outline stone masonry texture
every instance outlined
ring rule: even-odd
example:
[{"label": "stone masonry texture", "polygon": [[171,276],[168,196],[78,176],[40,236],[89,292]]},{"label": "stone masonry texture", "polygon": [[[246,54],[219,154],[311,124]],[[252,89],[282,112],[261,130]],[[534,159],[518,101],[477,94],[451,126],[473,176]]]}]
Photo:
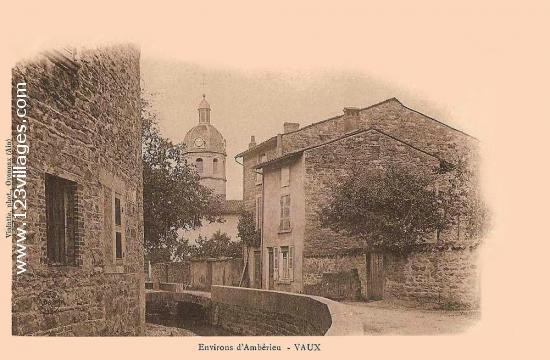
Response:
[{"label": "stone masonry texture", "polygon": [[[246,208],[254,211],[254,199],[262,187],[255,184],[254,166],[262,153],[267,154],[268,160],[301,150],[304,166],[305,230],[302,279],[304,292],[337,298],[346,292],[352,299],[355,295],[354,279],[359,278],[361,297],[367,297],[367,248],[364,240],[335,233],[320,226],[317,212],[330,200],[334,184],[351,174],[352,170],[371,171],[391,166],[406,167],[418,173],[432,172],[443,161],[453,163],[463,160],[477,170],[478,140],[435,119],[407,107],[394,97],[380,103],[361,109],[346,111],[342,114],[274,137],[250,149],[243,154],[243,195]],[[389,254],[384,258],[386,283],[385,298],[404,298],[412,300],[432,301],[437,298],[439,303],[458,303],[474,307],[478,302],[479,293],[476,250],[463,246],[458,248],[439,246],[412,253],[405,257],[400,257]],[[451,230],[440,234],[440,240],[443,244],[460,241],[456,232]],[[349,286],[339,289],[335,295],[326,289],[337,287],[334,281],[344,278]]]},{"label": "stone masonry texture", "polygon": [[[12,291],[12,331],[13,335],[107,336],[144,334],[145,308],[143,261],[143,225],[139,50],[132,45],[116,45],[107,47],[78,50],[76,58],[64,57],[55,52],[47,53],[29,61],[18,63],[13,70],[13,89],[18,82],[26,82],[28,91],[28,142],[31,148],[28,158],[27,190],[28,194],[27,237],[27,271],[20,275],[13,274]],[[47,173],[76,183],[76,260],[73,266],[49,265],[47,257],[45,179]],[[123,259],[114,259],[113,207],[115,191],[123,202]],[[19,121],[14,114],[13,127]]]}]

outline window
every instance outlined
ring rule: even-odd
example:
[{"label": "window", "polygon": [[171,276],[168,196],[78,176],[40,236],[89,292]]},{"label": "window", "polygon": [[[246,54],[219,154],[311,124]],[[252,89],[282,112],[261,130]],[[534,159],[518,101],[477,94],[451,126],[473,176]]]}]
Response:
[{"label": "window", "polygon": [[121,205],[121,201],[119,196],[117,193],[115,196],[114,208],[115,218],[115,259],[122,259],[124,255],[123,251],[122,220],[122,215],[123,209]]},{"label": "window", "polygon": [[281,196],[280,203],[280,224],[279,229],[282,231],[290,231],[290,195],[289,194]]},{"label": "window", "polygon": [[273,248],[274,254],[273,270],[274,280],[278,280],[279,276],[279,254],[279,250],[278,246]]},{"label": "window", "polygon": [[196,168],[198,173],[201,174],[203,171],[203,159],[201,158],[197,158],[196,161]]},{"label": "window", "polygon": [[282,246],[280,249],[280,259],[279,257],[280,265],[280,270],[279,279],[282,281],[294,281],[294,274],[293,270],[294,268],[293,264],[294,260],[294,246]]},{"label": "window", "polygon": [[[262,177],[263,177],[262,173],[262,169],[256,169],[256,185],[258,185],[262,184]],[[267,156],[264,152],[264,154],[261,154],[258,159],[258,164],[261,163],[266,162],[267,160]]]},{"label": "window", "polygon": [[76,223],[76,202],[75,197],[76,183],[52,175],[46,174],[45,180],[46,206],[47,249],[47,259],[49,264],[54,265],[76,265],[76,251],[75,247]]},{"label": "window", "polygon": [[285,166],[281,167],[281,187],[284,187],[289,186],[290,176],[290,170],[289,166]]},{"label": "window", "polygon": [[263,213],[263,204],[262,195],[258,195],[256,198],[256,212],[255,210],[256,218],[256,230],[261,230],[262,225]]},{"label": "window", "polygon": [[284,280],[289,279],[289,252],[288,247],[284,246],[286,247],[281,247],[281,271],[282,269],[281,275],[281,279]]},{"label": "window", "polygon": [[218,170],[218,160],[219,159],[215,158],[213,160],[213,174],[217,174]]}]

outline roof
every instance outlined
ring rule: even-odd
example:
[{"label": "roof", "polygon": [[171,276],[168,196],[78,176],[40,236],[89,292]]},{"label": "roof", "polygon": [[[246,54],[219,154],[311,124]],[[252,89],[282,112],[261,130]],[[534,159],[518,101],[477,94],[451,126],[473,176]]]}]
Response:
[{"label": "roof", "polygon": [[[215,152],[225,154],[225,140],[219,131],[211,124],[202,123],[195,126],[188,131],[184,138],[185,150],[186,153],[191,152]],[[195,140],[200,137],[205,143],[203,147],[196,147]]]},{"label": "roof", "polygon": [[288,153],[284,155],[256,165],[252,168],[257,169],[272,165],[281,162],[285,160],[289,160],[300,156],[303,152],[309,150],[319,147],[342,140],[346,138],[361,134],[367,132],[377,132],[381,134],[406,145],[416,150],[439,160],[440,161],[445,161],[437,156],[431,153],[425,151],[407,142],[401,140],[395,137],[375,128],[368,128],[366,129],[361,129],[357,130],[347,133],[340,137],[333,139],[317,144],[313,145],[297,150]]},{"label": "roof", "polygon": [[[404,105],[404,104],[395,97],[393,97],[366,107],[360,108],[359,111],[362,111],[379,106],[388,102],[394,101],[398,103],[402,106],[407,109],[423,116],[435,122],[448,128],[461,133],[471,138],[476,139],[475,137],[453,127],[427,115]],[[308,125],[294,131],[283,134],[283,136],[301,131],[308,128],[321,124],[328,121],[334,120],[340,118],[344,116],[343,114],[334,116]],[[235,154],[235,158],[241,157],[250,152],[259,150],[260,147],[264,147],[266,145],[271,141],[277,137],[275,136],[259,144],[252,148],[246,150],[236,155]]]},{"label": "roof", "polygon": [[271,142],[275,142],[276,143],[277,136],[274,136],[258,144],[252,148],[246,150],[236,155],[235,154],[235,158],[241,157],[250,151],[257,151],[268,146]]},{"label": "roof", "polygon": [[242,200],[226,200],[222,206],[221,213],[226,215],[233,214],[240,214],[244,208],[244,201]]},{"label": "roof", "polygon": [[209,104],[206,100],[205,98],[205,94],[203,94],[203,98],[199,104],[198,109],[210,109],[210,105]]}]

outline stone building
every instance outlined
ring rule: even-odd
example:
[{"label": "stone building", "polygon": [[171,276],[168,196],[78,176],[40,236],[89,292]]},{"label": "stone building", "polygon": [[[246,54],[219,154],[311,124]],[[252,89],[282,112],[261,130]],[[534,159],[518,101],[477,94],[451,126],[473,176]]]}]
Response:
[{"label": "stone building", "polygon": [[242,208],[242,200],[226,200],[226,141],[222,135],[210,121],[211,108],[204,95],[198,107],[198,124],[187,132],[184,139],[185,150],[184,157],[188,163],[195,166],[200,176],[201,184],[212,189],[215,195],[221,197],[222,205],[220,212],[221,222],[210,223],[204,220],[201,227],[181,232],[183,237],[192,241],[196,240],[199,236],[209,238],[218,231],[225,233],[233,240],[238,240],[237,231],[238,218]]},{"label": "stone building", "polygon": [[[318,212],[330,199],[334,185],[343,176],[351,174],[353,170],[367,171],[373,168],[385,168],[390,165],[410,168],[419,173],[432,170],[443,162],[453,162],[460,158],[468,159],[472,163],[476,163],[477,139],[405,106],[394,98],[365,108],[344,108],[344,114],[301,128],[295,123],[284,123],[284,132],[257,145],[252,137],[249,149],[237,155],[243,159],[243,191],[245,208],[255,214],[258,228],[262,235],[262,246],[254,250],[248,266],[252,286],[285,291],[313,294],[334,298],[366,298],[373,299],[390,298],[439,303],[457,303],[473,306],[477,305],[479,290],[475,250],[468,247],[445,249],[433,247],[428,251],[418,251],[402,256],[372,251],[367,248],[364,240],[336,233],[319,225]],[[452,238],[457,236],[451,232],[444,236]]]},{"label": "stone building", "polygon": [[[25,223],[15,222],[26,230],[26,271],[20,274],[14,270],[12,289],[12,334],[17,335],[103,336],[144,334],[145,307],[143,261],[143,217],[140,102],[140,51],[130,44],[88,49],[50,51],[30,61],[17,64],[13,70],[12,88],[26,82],[28,110],[25,120],[27,140],[30,147],[27,166],[27,214]],[[17,117],[14,104],[12,123],[14,139],[23,119]]]}]

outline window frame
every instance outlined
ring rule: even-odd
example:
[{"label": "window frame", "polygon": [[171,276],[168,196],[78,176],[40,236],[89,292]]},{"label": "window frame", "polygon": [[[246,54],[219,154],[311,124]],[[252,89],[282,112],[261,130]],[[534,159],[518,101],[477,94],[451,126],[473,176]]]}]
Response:
[{"label": "window frame", "polygon": [[274,262],[274,280],[277,280],[278,283],[285,284],[289,284],[294,281],[294,269],[295,253],[294,246],[290,245],[284,245],[279,247],[274,247],[274,256],[277,256]]},{"label": "window frame", "polygon": [[289,187],[290,185],[290,167],[289,165],[285,165],[280,168],[280,181],[281,187]]},{"label": "window frame", "polygon": [[263,215],[263,197],[261,194],[257,194],[259,195],[256,195],[255,206],[255,228],[257,231],[262,229]]},{"label": "window frame", "polygon": [[[204,170],[204,160],[202,158],[199,158],[195,159],[195,166],[198,174],[203,174]],[[198,165],[199,163],[200,165],[200,166]]]},{"label": "window frame", "polygon": [[213,175],[217,175],[219,168],[219,160],[217,158],[213,158],[212,163],[212,171]]},{"label": "window frame", "polygon": [[[77,238],[78,230],[78,201],[76,196],[78,184],[75,182],[53,174],[45,173],[44,182],[45,205],[46,219],[46,252],[45,256],[46,262],[49,266],[55,266],[74,267],[78,266],[78,242]],[[59,223],[53,224],[54,211],[61,211],[63,212],[62,219],[58,219]],[[53,238],[54,234],[60,236],[62,232],[62,239],[59,237]],[[56,228],[56,226],[62,226],[62,231]],[[51,194],[57,190],[57,193]]]},{"label": "window frame", "polygon": [[[115,265],[123,265],[125,261],[126,257],[126,247],[125,224],[125,202],[124,197],[122,193],[116,191],[112,191],[112,219],[113,229],[112,233],[113,255],[113,261]],[[118,199],[119,213],[119,218],[117,224],[117,201]],[[120,257],[118,254],[119,242],[120,244]],[[120,241],[118,241],[118,236],[120,236]]]},{"label": "window frame", "polygon": [[280,214],[279,223],[279,232],[289,232],[292,230],[291,221],[291,197],[289,193],[283,193],[280,197],[280,209],[279,216]]}]

